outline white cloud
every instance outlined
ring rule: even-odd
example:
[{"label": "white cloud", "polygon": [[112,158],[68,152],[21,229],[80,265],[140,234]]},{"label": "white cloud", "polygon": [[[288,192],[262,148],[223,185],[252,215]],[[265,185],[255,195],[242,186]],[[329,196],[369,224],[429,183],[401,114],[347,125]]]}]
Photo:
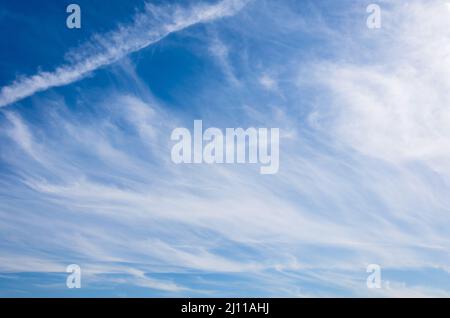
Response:
[{"label": "white cloud", "polygon": [[99,68],[115,62],[131,53],[142,49],[161,40],[170,34],[182,30],[198,23],[208,22],[220,18],[233,15],[245,5],[247,1],[243,0],[221,0],[220,2],[210,5],[198,5],[185,9],[178,7],[167,7],[161,8],[148,3],[144,13],[137,14],[132,25],[123,27],[105,36],[97,36],[94,43],[87,43],[83,48],[93,49],[91,53],[82,52],[70,52],[71,57],[75,57],[80,53],[84,58],[74,64],[59,66],[52,72],[41,72],[33,76],[19,79],[7,86],[0,89],[0,107],[7,105],[46,89],[53,87],[66,85],[78,80]]},{"label": "white cloud", "polygon": [[406,7],[399,2],[391,9],[382,9],[385,16],[381,31],[377,33],[366,30],[359,32],[361,43],[371,42],[370,50],[353,43],[355,55],[348,57],[346,63],[326,63],[316,67],[317,80],[325,85],[332,93],[329,107],[322,108],[324,112],[331,112],[336,115],[326,122],[326,130],[330,130],[337,138],[365,154],[397,163],[421,159],[435,165],[437,160],[449,161],[450,157],[450,107],[450,41],[450,20],[442,2],[438,1],[423,2],[413,1]]},{"label": "white cloud", "polygon": [[[281,139],[281,162],[279,174],[268,178],[260,177],[251,167],[217,166],[175,166],[168,162],[170,130],[186,119],[146,97],[106,92],[101,105],[95,105],[100,114],[108,114],[108,118],[96,117],[91,121],[77,120],[63,113],[51,117],[53,135],[45,131],[31,136],[34,127],[32,123],[9,116],[8,121],[18,131],[8,136],[23,149],[37,149],[51,162],[44,168],[31,162],[23,163],[24,155],[16,153],[13,147],[2,149],[2,157],[21,178],[13,184],[29,196],[32,207],[9,198],[0,203],[0,224],[2,237],[16,249],[7,262],[8,271],[24,271],[23,254],[52,255],[53,251],[64,251],[60,257],[78,257],[89,261],[88,271],[101,280],[101,273],[119,273],[133,275],[128,281],[139,286],[158,286],[162,290],[180,292],[186,288],[168,281],[140,281],[148,277],[143,273],[235,273],[254,280],[253,285],[284,295],[309,294],[299,282],[319,285],[317,294],[328,296],[333,292],[319,291],[322,285],[370,296],[365,286],[365,264],[375,262],[384,268],[420,270],[449,264],[448,245],[448,180],[443,174],[431,175],[422,167],[409,167],[404,161],[433,156],[448,157],[444,148],[425,146],[434,143],[434,128],[445,138],[446,109],[438,101],[447,101],[445,75],[449,69],[438,67],[438,52],[418,45],[415,50],[398,50],[403,40],[414,47],[416,31],[411,38],[399,32],[373,43],[378,48],[370,66],[351,55],[344,61],[314,61],[315,79],[309,74],[302,81],[320,82],[327,89],[329,101],[334,102],[317,105],[317,125],[310,131],[295,115],[303,110],[301,102],[324,96],[325,92],[312,96],[298,96],[297,90],[288,91],[289,77],[283,72],[299,55],[285,55],[279,65],[264,65],[280,78],[279,88],[290,104],[277,100],[282,105],[273,109],[267,106],[265,86],[256,85],[259,90],[253,91],[252,85],[260,80],[261,68],[253,72],[250,65],[242,79],[246,92],[231,90],[240,101],[251,96],[252,107],[244,107],[234,114],[220,98],[221,87],[207,85],[197,98],[203,101],[217,101],[213,118],[228,114],[224,126],[243,121],[294,132]],[[449,292],[422,286],[409,286],[392,281],[392,290],[381,292],[387,296],[410,295],[444,295]],[[436,7],[425,9],[416,4],[411,10],[420,16],[422,10],[437,17],[424,25],[431,42],[438,25],[446,25]],[[364,50],[366,42],[349,44],[355,54]],[[39,252],[18,249],[24,246],[40,246]],[[384,59],[377,62],[378,53],[389,48]],[[418,62],[422,76],[411,71]],[[113,266],[107,262],[127,262],[122,266]],[[222,57],[227,50],[220,46],[217,52]],[[211,108],[203,111],[198,114],[206,117]],[[36,262],[43,271],[48,264]],[[432,82],[437,73],[441,82]],[[409,137],[414,147],[406,147]],[[401,19],[393,19],[406,28]],[[384,15],[383,24],[391,21]],[[156,144],[158,152],[150,152]]]},{"label": "white cloud", "polygon": [[278,89],[278,84],[276,80],[272,77],[267,74],[263,74],[259,79],[260,84],[266,89],[272,91],[277,91]]},{"label": "white cloud", "polygon": [[217,35],[212,37],[211,42],[209,49],[210,53],[214,56],[218,64],[221,68],[223,73],[230,82],[235,85],[239,85],[240,83],[236,76],[232,65],[230,62],[230,50],[228,46],[222,41],[221,41]]}]

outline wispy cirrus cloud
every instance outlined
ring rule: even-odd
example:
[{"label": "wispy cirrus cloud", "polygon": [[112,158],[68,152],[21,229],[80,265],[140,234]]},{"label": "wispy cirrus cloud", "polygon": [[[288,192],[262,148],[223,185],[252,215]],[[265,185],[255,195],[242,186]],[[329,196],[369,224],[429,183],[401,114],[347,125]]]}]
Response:
[{"label": "wispy cirrus cloud", "polygon": [[[11,84],[0,89],[0,108],[7,105],[49,88],[66,85],[80,79],[98,68],[114,63],[130,53],[135,52],[159,41],[169,35],[199,23],[203,23],[233,15],[245,6],[248,0],[222,0],[214,4],[199,4],[184,8],[176,5],[159,7],[150,3],[146,4],[144,12],[136,15],[131,25],[123,26],[108,34],[94,37],[93,41],[85,44],[82,49],[88,49],[88,54],[81,49],[67,54],[76,58],[76,63],[63,65],[50,72],[41,72],[35,75],[16,80]],[[76,57],[81,54],[82,60]]]},{"label": "wispy cirrus cloud", "polygon": [[[335,25],[332,33],[321,17],[309,15],[290,2],[263,1],[251,6],[252,14],[227,21],[212,38],[205,41],[202,60],[210,59],[211,43],[219,44],[214,63],[222,61],[220,73],[208,73],[199,90],[182,95],[185,113],[159,104],[136,73],[128,69],[123,81],[130,86],[98,92],[83,92],[80,104],[72,105],[52,96],[36,99],[36,112],[32,120],[18,110],[3,109],[1,159],[6,171],[2,171],[0,213],[1,259],[8,260],[0,270],[8,272],[56,271],[69,261],[79,263],[88,274],[85,285],[130,284],[175,294],[232,295],[227,286],[238,287],[243,293],[282,296],[405,296],[448,295],[449,238],[448,233],[448,177],[420,155],[434,139],[428,128],[433,125],[444,136],[443,125],[430,124],[425,118],[446,123],[445,107],[448,77],[442,77],[440,86],[431,80],[436,73],[448,74],[448,69],[426,62],[439,60],[439,50],[411,51],[411,55],[403,56],[401,41],[407,39],[412,47],[419,43],[439,43],[441,26],[448,26],[440,4],[413,1],[409,11],[402,12],[402,5],[383,8],[383,22],[396,21],[401,30],[408,30],[410,23],[431,33],[409,37],[404,32],[368,33],[360,13],[339,12],[351,22],[353,39],[348,38],[348,29]],[[175,127],[191,125],[194,116],[221,127],[248,125],[282,127],[280,172],[268,178],[258,175],[253,167],[173,165],[170,161],[170,131]],[[382,265],[384,279],[390,281],[390,289],[368,290],[365,283],[366,267],[370,262]],[[390,59],[395,64],[402,60],[402,71],[422,66],[426,78],[398,72],[398,67],[380,68]],[[422,91],[433,96],[433,108],[424,103],[427,116],[414,116],[421,108],[418,102],[409,107],[409,99],[424,101]],[[239,86],[228,76],[229,83],[214,80],[228,69],[239,72]],[[331,57],[316,54],[325,44],[334,49]],[[437,283],[418,274],[436,269]],[[448,158],[448,153],[436,146],[427,153]],[[322,41],[318,47],[304,38],[307,32]],[[412,139],[414,147],[405,149],[404,135]],[[408,276],[390,274],[389,270],[403,270]],[[381,61],[378,56],[385,48],[392,48]],[[58,107],[40,107],[51,101]],[[369,44],[378,50],[366,50]],[[128,275],[114,279],[111,275]]]},{"label": "wispy cirrus cloud", "polygon": [[[450,121],[450,110],[447,106],[450,102],[450,45],[448,39],[450,35],[450,26],[448,2],[437,0],[425,5],[421,1],[393,2],[385,5],[389,10],[383,9],[384,22],[381,30],[362,29],[352,41],[347,41],[348,49],[357,48],[350,61],[328,61],[314,65],[310,73],[309,84],[313,82],[321,84],[332,98],[325,102],[319,112],[326,113],[326,130],[330,130],[341,140],[364,154],[397,163],[416,161],[423,161],[450,171],[447,160],[450,156],[450,134],[447,128]],[[359,44],[365,40],[373,44],[365,48]],[[308,83],[300,78],[302,84]],[[328,116],[331,112],[334,116]]]}]

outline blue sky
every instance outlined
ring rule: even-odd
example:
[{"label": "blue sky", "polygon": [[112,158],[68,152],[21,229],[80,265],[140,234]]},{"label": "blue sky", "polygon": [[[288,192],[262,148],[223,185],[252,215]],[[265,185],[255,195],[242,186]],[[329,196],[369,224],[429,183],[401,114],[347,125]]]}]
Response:
[{"label": "blue sky", "polygon": [[[80,1],[82,29],[67,29],[65,6],[74,1],[0,1],[0,6],[0,190],[0,296],[121,297],[221,296],[348,297],[450,296],[450,130],[450,18],[450,5],[445,0],[378,1],[383,22],[380,30],[366,27],[368,1],[223,0],[219,1]],[[280,169],[276,175],[261,175],[256,165],[176,165],[170,160],[172,129],[192,126],[195,119],[202,119],[204,127],[280,127]],[[82,270],[81,289],[66,288],[66,266],[77,263]],[[368,264],[380,264],[383,285],[378,289],[367,289]]]}]

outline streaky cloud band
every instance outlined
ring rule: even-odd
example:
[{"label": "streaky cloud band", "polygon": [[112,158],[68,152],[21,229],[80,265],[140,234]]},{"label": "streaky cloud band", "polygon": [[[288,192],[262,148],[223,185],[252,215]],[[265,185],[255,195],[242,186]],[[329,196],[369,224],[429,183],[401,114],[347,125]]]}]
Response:
[{"label": "streaky cloud band", "polygon": [[[40,72],[32,76],[16,80],[11,84],[0,89],[0,108],[40,92],[53,87],[63,86],[79,80],[91,72],[97,69],[115,62],[129,54],[140,50],[160,41],[169,35],[199,23],[203,23],[233,15],[240,11],[250,0],[223,0],[214,4],[204,4],[192,6],[188,8],[182,8],[178,6],[160,7],[147,3],[143,12],[136,15],[131,25],[119,28],[115,31],[111,32],[104,36],[100,36],[95,39],[95,43],[88,43],[85,47],[94,48],[92,53],[82,53],[84,58],[73,63],[57,67],[53,72]],[[76,57],[81,52],[71,53],[69,54]]]}]

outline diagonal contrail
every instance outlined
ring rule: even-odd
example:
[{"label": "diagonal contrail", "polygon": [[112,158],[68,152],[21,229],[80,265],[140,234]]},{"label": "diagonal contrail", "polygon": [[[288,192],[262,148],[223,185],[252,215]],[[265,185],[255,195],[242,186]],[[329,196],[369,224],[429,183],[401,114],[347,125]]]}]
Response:
[{"label": "diagonal contrail", "polygon": [[75,57],[75,62],[58,67],[52,72],[41,72],[32,76],[17,80],[0,90],[0,108],[32,95],[37,92],[50,88],[69,84],[82,78],[89,73],[101,67],[114,63],[130,53],[135,52],[161,40],[170,34],[184,29],[190,26],[233,15],[245,6],[248,0],[223,0],[215,4],[205,4],[184,8],[172,6],[161,8],[147,3],[144,12],[136,15],[132,24],[118,29],[103,36],[97,36],[93,43],[87,43],[84,47],[88,53],[84,53],[80,49],[70,55]]}]

